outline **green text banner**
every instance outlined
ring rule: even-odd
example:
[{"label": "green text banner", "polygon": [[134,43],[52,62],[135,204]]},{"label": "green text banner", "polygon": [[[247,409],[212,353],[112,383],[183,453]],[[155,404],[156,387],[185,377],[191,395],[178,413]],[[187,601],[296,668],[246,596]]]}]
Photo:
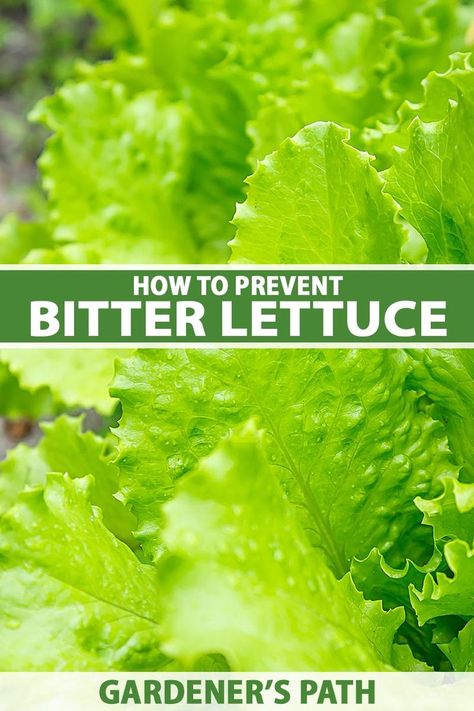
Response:
[{"label": "green text banner", "polygon": [[426,346],[474,348],[474,319],[472,313],[474,290],[474,266],[327,266],[281,267],[234,265],[225,266],[83,267],[48,266],[0,267],[0,347],[196,347],[222,346],[243,347],[409,347]]}]

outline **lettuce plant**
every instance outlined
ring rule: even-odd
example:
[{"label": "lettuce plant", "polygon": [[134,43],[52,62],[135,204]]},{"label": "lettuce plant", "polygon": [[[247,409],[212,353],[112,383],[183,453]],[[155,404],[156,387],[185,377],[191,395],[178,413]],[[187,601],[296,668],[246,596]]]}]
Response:
[{"label": "lettuce plant", "polygon": [[[37,448],[16,447],[0,467],[0,665],[8,670],[426,670],[435,669],[474,670],[474,477],[473,422],[474,358],[471,351],[405,350],[221,350],[211,351],[73,352],[3,352],[3,411],[39,413],[81,405],[109,414],[120,402],[120,427],[101,437],[83,432],[80,421],[65,414],[47,426]],[[471,263],[474,73],[466,50],[472,38],[471,12],[452,0],[368,0],[357,4],[296,0],[194,0],[174,2],[92,0],[83,4],[97,15],[119,51],[111,61],[77,67],[77,76],[31,112],[52,132],[39,163],[48,200],[46,215],[27,226],[10,216],[0,229],[0,251],[4,261],[36,263],[116,262],[351,263]]]}]

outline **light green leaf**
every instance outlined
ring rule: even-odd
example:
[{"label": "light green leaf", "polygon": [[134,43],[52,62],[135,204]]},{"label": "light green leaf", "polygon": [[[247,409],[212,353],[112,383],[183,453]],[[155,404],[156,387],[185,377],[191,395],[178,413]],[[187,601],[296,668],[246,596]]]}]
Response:
[{"label": "light green leaf", "polygon": [[363,141],[368,151],[377,155],[377,165],[386,167],[392,163],[394,147],[407,148],[410,141],[409,127],[416,118],[425,123],[435,122],[446,118],[451,101],[456,101],[460,93],[472,93],[472,76],[473,70],[470,63],[470,54],[458,52],[449,56],[450,66],[448,70],[444,72],[431,71],[421,83],[423,91],[423,98],[418,104],[408,100],[404,100],[397,112],[397,122],[392,124],[376,123],[376,127],[368,127],[362,131]]},{"label": "light green leaf", "polygon": [[[433,69],[444,69],[449,64],[448,55],[450,51],[464,49],[464,42],[457,35],[457,9],[455,0],[441,0],[412,2],[401,0],[389,4],[373,2],[353,4],[345,2],[339,21],[325,30],[311,55],[306,57],[303,70],[290,60],[284,76],[293,75],[293,81],[288,81],[283,89],[276,90],[274,82],[271,86],[271,95],[264,96],[260,110],[249,124],[249,135],[253,138],[252,164],[274,151],[285,138],[294,134],[304,126],[317,121],[333,121],[351,129],[352,144],[378,154],[384,153],[384,165],[393,145],[404,145],[401,124],[406,128],[422,107],[411,103],[421,99],[421,82],[429,71],[429,80],[441,86],[442,81]],[[323,9],[318,2],[312,28],[324,23],[324,13],[336,15],[340,4]],[[446,102],[446,85],[440,95],[439,86],[429,92],[428,103],[440,106]],[[404,99],[399,115],[400,125],[391,125],[396,111]],[[444,118],[445,110],[435,118]],[[301,34],[309,29],[307,24]]]},{"label": "light green leaf", "polygon": [[275,671],[281,669],[303,670],[384,669],[390,659],[393,634],[403,618],[399,611],[384,613],[379,604],[363,602],[348,579],[338,583],[319,555],[311,547],[299,525],[295,512],[280,486],[265,456],[262,441],[264,434],[256,431],[253,423],[226,440],[189,475],[179,485],[176,498],[165,506],[166,520],[164,539],[170,553],[159,569],[164,603],[162,632],[165,652],[179,658],[188,667],[199,655],[209,652],[224,654],[235,671]]},{"label": "light green leaf", "polygon": [[[455,475],[442,425],[419,410],[416,393],[404,389],[410,361],[403,351],[307,351],[303,350],[177,351],[142,351],[130,360],[118,362],[117,376],[111,392],[121,400],[124,414],[118,431],[121,491],[139,521],[137,535],[152,556],[160,555],[160,511],[162,503],[173,495],[175,481],[197,464],[233,428],[254,415],[266,432],[265,444],[268,460],[275,466],[291,501],[298,505],[304,527],[309,530],[313,543],[325,550],[334,569],[342,576],[352,555],[365,556],[375,545],[394,561],[400,561],[400,547],[410,552],[414,537],[418,555],[420,543],[417,531],[421,515],[412,502],[416,495],[434,496],[440,491],[439,478],[445,474]],[[430,553],[429,528],[426,537]]]},{"label": "light green leaf", "polygon": [[457,462],[462,469],[461,474],[464,481],[474,481],[474,411],[472,405],[474,398],[474,351],[466,349],[454,350],[439,350],[428,349],[421,351],[409,351],[414,360],[414,371],[411,377],[415,387],[425,391],[430,398],[440,409],[440,416],[446,424],[449,443]]},{"label": "light green leaf", "polygon": [[294,138],[286,140],[277,151],[260,163],[254,175],[248,179],[249,191],[247,202],[239,207],[234,221],[239,231],[231,244],[233,251],[232,262],[283,264],[328,263],[395,263],[400,260],[400,249],[406,235],[397,221],[397,209],[391,198],[382,192],[383,183],[371,165],[369,156],[359,152],[347,144],[349,132],[331,123],[318,123],[303,129]]},{"label": "light green leaf", "polygon": [[455,101],[451,100],[445,118],[427,124],[417,117],[410,125],[408,130],[409,140],[407,148],[397,149],[394,155],[392,167],[386,172],[387,190],[402,207],[402,214],[418,231],[428,244],[428,263],[468,263],[474,261],[474,244],[472,238],[474,223],[471,186],[474,181],[474,143],[472,139],[472,126],[474,122],[474,71],[469,72],[469,88],[459,93]]},{"label": "light green leaf", "polygon": [[420,82],[431,70],[444,71],[449,64],[448,56],[452,51],[465,49],[465,41],[460,25],[458,0],[391,0],[381,3],[388,13],[398,18],[401,24],[401,31],[396,43],[397,56],[401,66],[391,81],[391,89],[394,94],[415,101],[420,99]]},{"label": "light green leaf", "polygon": [[52,349],[18,350],[3,350],[1,356],[3,361],[7,363],[12,373],[17,377],[21,387],[26,390],[36,391],[46,386],[50,389],[54,400],[70,407],[94,408],[102,414],[111,415],[117,403],[109,396],[109,386],[114,374],[114,362],[118,356],[123,357],[131,352],[126,350],[83,350],[79,349],[71,350]]},{"label": "light green leaf", "polygon": [[16,501],[18,495],[26,486],[31,487],[41,486],[45,483],[46,474],[49,470],[39,450],[39,447],[30,447],[24,444],[20,444],[8,451],[5,459],[0,464],[0,515],[4,513],[12,507]]},{"label": "light green leaf", "polygon": [[[168,104],[160,92],[151,90],[131,96],[125,86],[117,82],[96,80],[77,83],[68,83],[53,96],[42,101],[32,113],[32,117],[54,131],[40,160],[44,186],[48,194],[54,239],[61,245],[79,243],[82,250],[81,261],[107,263],[169,263],[192,262],[196,257],[196,248],[187,227],[181,206],[183,182],[187,168],[188,119],[185,108],[179,104]],[[103,132],[104,119],[107,126],[106,139]]]},{"label": "light green leaf", "polygon": [[288,136],[292,136],[305,126],[316,122],[331,121],[351,129],[351,140],[357,144],[359,131],[369,117],[385,114],[387,107],[387,93],[386,82],[380,78],[394,70],[397,57],[388,42],[398,27],[394,19],[368,14],[355,14],[329,31],[312,57],[305,63],[304,76],[286,87],[286,91],[276,94],[274,85],[271,93],[260,98],[260,109],[248,124],[248,131],[254,145],[251,155],[251,162],[254,170],[257,162],[277,149]]},{"label": "light green leaf", "polygon": [[421,626],[428,620],[444,615],[474,616],[474,551],[465,541],[455,540],[446,544],[444,548],[444,555],[454,577],[449,577],[443,573],[438,573],[435,580],[432,575],[428,575],[425,579],[422,591],[418,591],[414,587],[410,587],[410,596],[412,604],[417,614]]},{"label": "light green leaf", "polygon": [[420,629],[417,618],[411,605],[410,588],[422,589],[426,575],[438,569],[442,560],[440,552],[434,548],[431,558],[423,567],[408,559],[402,568],[394,568],[388,564],[382,555],[374,548],[364,560],[353,559],[351,566],[351,574],[357,588],[363,592],[365,599],[382,601],[384,609],[391,609],[401,606],[405,608],[406,619],[397,634],[397,640],[406,643],[394,650],[393,665],[403,671],[424,671],[421,659],[428,664],[428,668],[439,668],[442,658],[434,639],[431,625]]},{"label": "light green leaf", "polygon": [[432,667],[414,657],[414,656],[410,648],[407,644],[396,644],[393,646],[392,657],[392,664],[398,671],[409,672],[422,672],[433,671]]},{"label": "light green leaf", "polygon": [[13,375],[7,365],[0,362],[0,415],[13,419],[22,417],[26,417],[34,419],[54,414],[59,407],[54,403],[49,389],[46,386],[35,391],[29,391],[20,387],[17,377]]},{"label": "light green leaf", "polygon": [[474,484],[464,484],[449,478],[443,481],[444,493],[435,499],[427,500],[419,498],[415,499],[415,504],[424,513],[423,523],[433,527],[435,540],[448,539],[460,539],[471,545],[474,543]]},{"label": "light green leaf", "polygon": [[118,489],[118,468],[112,461],[113,454],[109,451],[109,442],[89,432],[82,432],[83,418],[73,418],[62,416],[52,423],[44,423],[42,427],[44,434],[38,445],[33,448],[21,444],[10,452],[5,461],[0,463],[0,514],[13,506],[19,493],[26,487],[35,487],[44,485],[47,473],[52,472],[66,473],[72,478],[80,478],[90,474],[94,476],[94,482],[90,489],[91,503],[101,508],[105,524],[119,539],[124,541],[131,547],[136,547],[136,543],[131,534],[135,522],[133,517],[114,496]]},{"label": "light green leaf", "polygon": [[1,541],[0,546],[0,668],[5,671],[126,670],[157,670],[166,662],[158,643],[158,624],[160,612],[155,570],[139,563],[133,553],[103,526],[99,510],[90,505],[88,491],[93,482],[93,477],[71,480],[63,475],[49,475],[45,489],[36,489],[19,495],[17,504],[0,518]]},{"label": "light green leaf", "polygon": [[[352,0],[335,0],[329,4],[326,0],[312,0],[304,5],[306,22],[321,35],[331,27],[347,19],[355,9],[354,4]],[[366,14],[373,14],[379,0],[358,0],[356,11]]]},{"label": "light green leaf", "polygon": [[[150,67],[154,72],[154,83],[158,83],[171,101],[180,101],[186,108],[189,118],[189,140],[185,149],[189,168],[186,177],[185,191],[179,207],[189,219],[189,229],[197,243],[199,261],[206,263],[226,262],[229,256],[227,244],[234,234],[230,222],[235,211],[235,204],[244,198],[244,179],[248,173],[247,156],[250,150],[250,143],[245,130],[248,115],[256,101],[257,91],[252,73],[224,60],[229,52],[235,55],[234,43],[239,42],[248,34],[248,28],[236,27],[224,13],[214,13],[209,5],[202,17],[176,8],[163,14],[153,29],[152,40],[148,53]],[[247,38],[245,47],[241,47],[238,53],[246,57],[246,48],[253,45]],[[266,30],[261,31],[258,44],[265,42]]]},{"label": "light green leaf", "polygon": [[454,638],[450,643],[439,646],[451,662],[455,671],[462,672],[474,672],[474,619],[471,619],[467,624],[460,632],[457,638]]},{"label": "light green leaf", "polygon": [[160,8],[169,3],[167,0],[79,0],[80,4],[100,21],[99,27],[96,31],[98,35],[97,41],[107,47],[132,49],[137,52],[146,43],[149,27]]},{"label": "light green leaf", "polygon": [[356,586],[364,595],[366,599],[383,601],[386,608],[393,608],[401,605],[410,606],[409,586],[412,585],[421,591],[426,574],[436,570],[441,560],[441,555],[436,550],[427,565],[420,566],[407,559],[402,569],[396,569],[389,565],[377,549],[373,549],[365,559],[361,560],[354,558],[351,563],[351,574]]},{"label": "light green leaf", "polygon": [[[430,622],[430,627],[432,627],[433,633],[432,638],[434,643],[440,647],[440,645],[449,643],[454,639],[465,625],[466,621],[464,617],[449,615],[435,618]],[[427,628],[426,624],[423,629]]]},{"label": "light green leaf", "polygon": [[[81,84],[69,86],[71,116],[61,117],[60,100],[65,89],[61,90],[55,98],[40,104],[38,117],[61,134],[52,139],[52,148],[59,142],[61,150],[73,145],[78,131],[87,129],[92,136],[86,143],[98,160],[100,156],[103,101],[99,95],[94,111],[80,103],[80,93],[96,94],[108,86],[122,92],[120,114],[116,117],[117,132],[108,131],[108,150],[99,167],[97,180],[101,193],[105,193],[102,177],[103,163],[113,159],[124,174],[122,182],[133,182],[137,190],[125,196],[116,176],[107,180],[108,201],[102,215],[95,215],[95,224],[106,219],[117,232],[117,210],[130,216],[131,229],[137,223],[147,242],[137,247],[135,259],[131,251],[136,236],[124,234],[129,227],[127,220],[121,219],[119,238],[131,241],[121,260],[129,262],[226,262],[228,257],[227,243],[233,233],[230,223],[235,210],[235,203],[244,197],[243,181],[248,172],[247,157],[251,144],[245,132],[247,108],[241,96],[256,92],[251,76],[243,80],[245,88],[235,86],[235,77],[217,69],[228,50],[232,29],[226,16],[211,14],[203,18],[176,8],[158,15],[150,31],[150,41],[145,55],[120,55],[112,61],[93,66],[80,65]],[[69,243],[59,249],[62,261],[97,261],[89,243],[82,244],[80,249]],[[77,164],[69,160],[75,181],[83,180]],[[150,197],[150,207],[142,214],[143,194]],[[124,130],[130,143],[128,154],[122,147]],[[116,206],[109,220],[109,202]],[[110,255],[109,262],[118,261],[119,257]],[[47,253],[42,260],[47,261],[51,258]],[[136,121],[137,110],[142,118]]]},{"label": "light green leaf", "polygon": [[0,224],[0,264],[15,264],[24,261],[32,250],[43,249],[47,249],[51,247],[52,243],[49,231],[46,225],[38,223],[22,222],[14,215],[10,213]]}]

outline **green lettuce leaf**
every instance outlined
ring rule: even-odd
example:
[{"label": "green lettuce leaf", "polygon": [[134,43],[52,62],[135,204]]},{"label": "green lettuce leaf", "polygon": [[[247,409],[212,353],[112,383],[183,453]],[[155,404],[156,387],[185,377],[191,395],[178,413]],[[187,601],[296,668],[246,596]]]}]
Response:
[{"label": "green lettuce leaf", "polygon": [[[180,208],[187,217],[189,230],[197,244],[200,262],[225,262],[228,258],[227,243],[234,233],[230,223],[234,213],[236,203],[244,197],[243,181],[248,173],[247,157],[251,145],[245,130],[249,112],[253,110],[257,94],[256,83],[251,74],[242,72],[240,78],[236,77],[236,70],[229,67],[225,60],[236,33],[240,39],[244,30],[235,27],[224,14],[212,14],[211,7],[203,17],[176,8],[161,15],[153,29],[151,42],[142,66],[129,63],[128,72],[119,78],[129,87],[143,80],[143,74],[149,71],[151,84],[159,86],[171,104],[179,102],[187,111],[189,139],[182,147],[188,169],[184,176],[184,185]],[[94,70],[114,78],[118,67],[117,60]]]},{"label": "green lettuce leaf", "polygon": [[283,95],[274,93],[264,96],[261,101],[261,107],[255,118],[250,121],[248,129],[254,145],[251,157],[253,163],[271,153],[289,136],[293,135],[306,125],[321,121],[332,121],[351,129],[353,143],[357,144],[359,131],[370,117],[384,116],[387,109],[387,83],[385,78],[395,71],[397,64],[397,56],[389,42],[399,31],[399,24],[395,19],[384,16],[357,13],[332,28],[324,37],[310,61],[305,67],[304,78]]},{"label": "green lettuce leaf", "polygon": [[89,490],[93,483],[93,477],[71,480],[67,475],[49,475],[44,489],[37,488],[19,495],[17,503],[0,517],[0,605],[2,612],[0,627],[0,668],[5,671],[128,670],[157,670],[167,662],[160,650],[158,639],[159,609],[156,574],[153,568],[141,564],[127,546],[118,541],[103,525],[99,509],[90,505]]},{"label": "green lettuce leaf", "polygon": [[407,559],[403,568],[397,569],[389,565],[377,549],[373,549],[366,558],[361,560],[354,558],[351,563],[351,574],[356,586],[364,595],[365,599],[376,600],[382,600],[386,609],[397,607],[403,605],[409,608],[410,604],[409,586],[412,585],[421,591],[426,574],[436,570],[441,560],[441,554],[436,550],[429,562],[423,566],[418,565]]},{"label": "green lettuce leaf", "polygon": [[268,459],[277,470],[290,499],[297,504],[304,527],[310,532],[312,542],[325,551],[334,569],[342,577],[352,556],[365,556],[375,546],[398,562],[403,548],[425,559],[431,554],[429,531],[426,527],[427,555],[418,532],[421,515],[412,502],[416,495],[433,496],[440,492],[440,476],[457,474],[451,462],[443,426],[418,408],[417,394],[404,388],[410,361],[402,351],[307,351],[303,350],[181,351],[142,351],[131,359],[119,362],[112,393],[121,400],[123,415],[118,432],[121,492],[138,520],[137,536],[151,556],[160,555],[160,511],[162,503],[173,495],[175,481],[197,464],[234,427],[254,415],[266,432],[265,445]]},{"label": "green lettuce leaf", "polygon": [[169,0],[77,0],[83,8],[94,15],[99,24],[95,31],[96,35],[95,39],[98,44],[107,48],[124,49],[136,51],[140,50],[145,40],[150,26],[156,14]]},{"label": "green lettuce leaf", "polygon": [[458,636],[448,643],[440,645],[441,648],[451,662],[455,671],[464,672],[474,672],[474,619],[471,619],[461,631]]},{"label": "green lettuce leaf", "polygon": [[407,644],[394,644],[392,654],[392,664],[397,670],[407,672],[422,672],[433,671],[432,667],[416,658]]},{"label": "green lettuce leaf", "polygon": [[[399,637],[406,640],[419,658],[428,660],[438,668],[442,662],[435,645],[451,660],[447,650],[450,644],[457,645],[455,638],[458,630],[465,625],[465,617],[473,614],[471,551],[469,547],[472,543],[474,535],[474,523],[471,512],[474,507],[473,487],[450,478],[442,481],[444,492],[438,497],[431,500],[416,498],[415,503],[424,514],[423,524],[431,528],[435,545],[433,555],[426,565],[420,566],[407,560],[403,569],[393,569],[384,559],[377,550],[373,550],[365,560],[352,560],[351,573],[357,588],[363,592],[366,598],[374,600],[381,599],[386,610],[403,604],[406,610],[406,621],[399,631]],[[416,613],[414,618],[412,606]]]},{"label": "green lettuce leaf", "polygon": [[253,140],[252,163],[275,150],[286,137],[294,134],[304,126],[313,122],[331,120],[351,129],[353,145],[372,151],[388,153],[395,143],[395,136],[400,137],[399,127],[392,125],[396,110],[403,100],[401,112],[406,122],[408,112],[413,119],[413,102],[421,99],[422,91],[420,83],[429,72],[446,69],[449,65],[448,53],[466,48],[461,26],[458,10],[456,0],[447,0],[408,2],[403,0],[392,2],[353,3],[343,2],[321,7],[322,3],[311,3],[311,26],[313,30],[325,26],[311,55],[306,57],[302,73],[292,61],[284,75],[293,74],[293,81],[287,81],[286,88],[276,91],[273,83],[270,95],[261,97],[261,108],[249,123],[249,133]]},{"label": "green lettuce leaf", "polygon": [[455,50],[463,50],[466,46],[466,39],[463,33],[463,20],[460,16],[458,0],[390,0],[382,5],[386,7],[388,13],[397,17],[402,25],[400,35],[397,39],[397,55],[401,67],[390,82],[393,94],[415,100],[420,98],[420,80],[433,70],[441,71],[446,69],[449,63],[448,55]]},{"label": "green lettuce leaf", "polygon": [[427,500],[420,498],[415,499],[415,504],[424,513],[423,524],[432,526],[435,540],[448,539],[459,539],[471,545],[474,543],[474,484],[465,484],[449,478],[443,481],[444,492],[438,497],[431,500]]},{"label": "green lettuce leaf", "polygon": [[91,503],[102,510],[104,524],[121,540],[125,542],[131,547],[137,547],[131,533],[135,522],[133,517],[115,496],[118,489],[118,467],[112,462],[113,450],[108,441],[92,433],[82,431],[83,418],[73,418],[62,416],[52,423],[42,423],[42,429],[44,434],[38,445],[32,448],[25,445],[19,445],[8,454],[6,460],[0,463],[0,515],[13,506],[19,493],[25,489],[44,485],[48,472],[67,472],[72,479],[93,475],[94,479],[89,492]]},{"label": "green lettuce leaf", "polygon": [[424,391],[439,408],[439,416],[446,424],[450,447],[461,469],[461,476],[464,481],[474,481],[474,412],[472,406],[474,399],[474,350],[442,350],[427,349],[422,351],[410,351],[415,366],[411,379],[414,386]]},{"label": "green lettuce leaf", "polygon": [[444,573],[436,573],[436,579],[431,575],[426,576],[422,591],[410,586],[410,598],[421,626],[428,620],[445,615],[474,616],[474,597],[472,593],[474,586],[474,551],[465,541],[455,540],[447,543],[444,547],[444,555],[451,572],[450,577]]},{"label": "green lettuce leaf", "polygon": [[[474,539],[474,486],[447,479],[443,481],[443,493],[433,500],[415,499],[415,503],[424,514],[423,523],[431,527],[435,541],[444,542],[443,555],[447,567],[440,566],[437,572],[426,575],[422,589],[418,584],[417,589],[410,585],[410,598],[421,625],[430,620],[451,615],[460,618],[474,615],[474,598],[472,594],[474,578],[474,567],[472,561],[474,557],[472,546]],[[443,641],[441,629],[438,636]],[[444,650],[444,645],[440,644],[440,649]]]},{"label": "green lettuce leaf", "polygon": [[386,172],[387,190],[401,206],[403,215],[418,231],[428,244],[428,263],[468,263],[474,261],[472,194],[470,186],[474,180],[474,147],[471,128],[474,122],[474,73],[472,69],[464,78],[463,91],[459,91],[456,100],[450,99],[445,118],[427,123],[416,117],[408,128],[408,147],[395,150],[392,167]]},{"label": "green lettuce leaf", "polygon": [[[44,186],[48,194],[54,241],[65,244],[62,251],[65,261],[132,263],[175,263],[196,261],[196,250],[180,206],[183,176],[186,169],[187,117],[185,108],[179,104],[169,105],[159,91],[146,91],[131,97],[125,85],[110,81],[90,80],[86,82],[65,84],[54,96],[41,101],[31,116],[54,131],[40,160]],[[103,126],[105,117],[107,121],[107,137],[104,141]]]},{"label": "green lettuce leaf", "polygon": [[0,390],[1,394],[0,403],[0,416],[2,416],[14,419],[24,417],[35,419],[48,416],[56,413],[58,406],[54,402],[48,387],[43,387],[35,391],[24,390],[20,385],[17,377],[13,375],[6,364],[0,362]]},{"label": "green lettuce leaf", "polygon": [[400,259],[400,248],[406,237],[402,228],[397,223],[397,207],[391,198],[382,192],[383,184],[377,173],[370,165],[370,158],[348,145],[349,132],[331,123],[317,123],[302,130],[294,138],[286,140],[276,152],[260,163],[254,175],[248,179],[249,191],[247,202],[239,207],[234,222],[238,229],[236,236],[231,244],[233,252],[232,262],[242,263],[300,264],[311,263],[397,263]]},{"label": "green lettuce leaf", "polygon": [[0,264],[15,264],[26,260],[32,250],[40,250],[52,248],[52,243],[48,227],[40,223],[21,222],[16,215],[8,214],[0,224]]},{"label": "green lettuce leaf", "polygon": [[408,560],[402,570],[393,569],[375,549],[365,560],[352,560],[351,573],[356,585],[368,599],[382,599],[385,609],[403,604],[407,608],[413,607],[417,613],[419,624],[423,625],[429,620],[442,619],[433,629],[420,630],[409,608],[403,631],[413,647],[426,659],[433,655],[432,642],[437,642],[440,649],[445,653],[446,636],[449,642],[455,637],[458,629],[464,625],[463,617],[472,614],[472,571],[470,547],[474,538],[474,520],[472,514],[474,507],[474,488],[472,484],[462,484],[451,477],[442,481],[444,492],[434,500],[415,498],[415,504],[424,514],[423,525],[431,527],[435,546],[432,558],[422,567]]},{"label": "green lettuce leaf", "polygon": [[263,444],[264,435],[251,423],[236,432],[180,482],[175,500],[165,505],[166,523],[164,537],[169,553],[159,568],[164,602],[162,633],[164,650],[188,666],[202,653],[213,652],[224,653],[232,668],[240,671],[289,669],[298,670],[385,669],[390,660],[393,634],[404,617],[397,611],[384,613],[379,604],[363,602],[348,579],[338,582],[306,539],[294,511],[265,456]]},{"label": "green lettuce leaf", "polygon": [[[67,244],[56,249],[63,261],[95,261],[155,263],[224,262],[228,258],[227,242],[233,234],[230,224],[237,200],[242,200],[250,142],[245,132],[247,118],[246,107],[231,78],[215,70],[227,52],[230,29],[228,20],[218,15],[201,18],[176,9],[157,15],[145,56],[118,56],[115,60],[92,67],[80,66],[81,82],[64,86],[53,98],[42,102],[32,115],[56,132],[42,158],[45,188],[50,192],[50,204],[59,229],[54,236]],[[82,187],[86,177],[83,170],[84,160],[97,162],[96,184]],[[102,141],[103,115],[114,116],[114,131],[109,130],[106,149]],[[72,149],[82,133],[83,154],[79,156]],[[67,169],[69,194],[65,193],[61,175]],[[136,189],[123,192],[122,183],[133,183]],[[81,213],[85,203],[90,206],[86,220]],[[97,205],[97,191],[103,199],[103,205]],[[55,256],[46,252],[43,256],[47,262]],[[250,80],[245,82],[248,91],[254,83]],[[127,138],[127,147],[124,151],[124,133]],[[82,242],[78,245],[71,241],[76,238]],[[73,220],[68,232],[65,228]]]},{"label": "green lettuce leaf", "polygon": [[[442,556],[435,547],[429,562],[422,566],[410,560],[405,561],[403,568],[392,568],[377,549],[373,549],[365,559],[361,560],[354,558],[351,564],[351,574],[356,586],[368,600],[381,600],[385,609],[391,609],[403,606],[405,610],[405,621],[397,633],[397,640],[404,643],[399,651],[401,659],[393,664],[399,669],[414,672],[421,659],[431,667],[439,669],[444,657],[435,643],[432,626],[428,625],[420,629],[417,618],[411,605],[410,588],[422,589],[426,575],[436,570],[440,564]],[[416,657],[410,664],[409,652]]]},{"label": "green lettuce leaf", "polygon": [[80,350],[45,349],[23,350],[10,349],[2,351],[1,358],[8,365],[10,370],[16,377],[22,389],[34,392],[47,387],[55,401],[70,407],[94,408],[103,415],[110,415],[116,407],[117,402],[109,396],[109,384],[113,378],[115,358],[125,356],[131,351],[107,349]]},{"label": "green lettuce leaf", "polygon": [[432,123],[446,118],[451,101],[456,101],[460,93],[471,92],[473,70],[470,61],[470,54],[458,52],[452,54],[449,59],[450,67],[444,72],[431,71],[421,83],[423,98],[418,103],[405,99],[397,111],[397,121],[388,125],[377,121],[373,127],[366,127],[362,132],[362,140],[367,149],[376,156],[376,167],[387,167],[392,164],[394,147],[407,148],[410,142],[410,135],[409,128],[413,120],[417,118],[424,123]]}]

